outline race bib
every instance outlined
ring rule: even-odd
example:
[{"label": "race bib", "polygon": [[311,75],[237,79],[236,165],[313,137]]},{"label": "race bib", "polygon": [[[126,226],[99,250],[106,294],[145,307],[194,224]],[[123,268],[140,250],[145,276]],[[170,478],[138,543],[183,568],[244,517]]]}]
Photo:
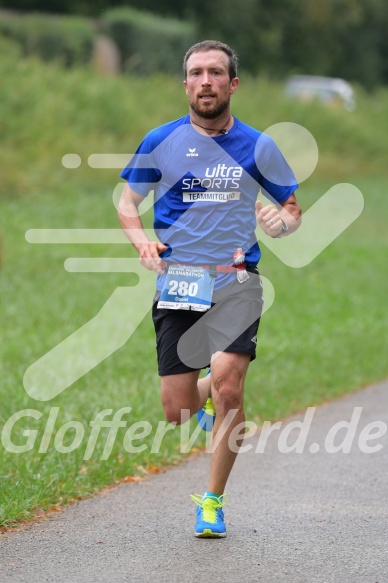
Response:
[{"label": "race bib", "polygon": [[206,311],[211,307],[214,287],[214,278],[207,269],[200,267],[192,266],[170,265],[168,269],[164,286],[157,305],[158,308],[195,310],[198,311]]}]

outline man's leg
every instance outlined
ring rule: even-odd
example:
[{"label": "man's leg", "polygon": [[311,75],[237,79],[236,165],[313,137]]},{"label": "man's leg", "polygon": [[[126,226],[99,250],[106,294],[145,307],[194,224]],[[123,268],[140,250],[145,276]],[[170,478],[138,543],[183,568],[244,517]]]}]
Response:
[{"label": "man's leg", "polygon": [[[251,358],[249,354],[218,352],[213,355],[211,363],[211,385],[213,402],[215,407],[216,417],[213,429],[210,476],[208,488],[204,496],[191,495],[192,499],[197,505],[197,520],[195,528],[195,536],[203,538],[220,538],[226,536],[226,528],[224,522],[223,506],[225,502],[224,493],[225,487],[237,455],[243,437],[233,436],[233,443],[229,444],[229,440],[233,430],[245,420],[243,406],[244,383],[249,363]],[[243,435],[243,427],[240,434]]]},{"label": "man's leg", "polygon": [[[212,396],[216,413],[216,418],[212,438],[216,446],[211,455],[210,477],[208,491],[220,495],[224,493],[225,487],[237,455],[239,449],[244,437],[233,441],[231,450],[229,444],[229,437],[236,426],[245,421],[243,405],[245,379],[251,356],[247,354],[222,352],[214,354],[211,365]],[[227,426],[222,428],[222,435],[217,435],[219,428],[230,411],[230,421]]]},{"label": "man's leg", "polygon": [[[203,407],[210,393],[210,383],[216,415],[212,438],[217,445],[212,453],[209,485],[208,490],[216,494],[223,494],[230,473],[243,438],[235,440],[230,450],[229,441],[230,435],[236,426],[245,420],[243,407],[244,383],[250,360],[250,355],[245,354],[224,352],[215,354],[216,358],[212,359],[212,371],[210,376],[199,379],[199,371],[161,376],[161,399],[167,421],[179,424],[185,421]],[[231,416],[226,426],[222,427],[222,436],[217,436],[218,431],[229,411]],[[182,410],[189,410],[188,418],[182,418]]]},{"label": "man's leg", "polygon": [[[167,421],[171,423],[175,422],[179,425],[180,423],[185,421],[203,407],[210,394],[210,388],[211,380],[209,376],[199,380],[199,371],[195,371],[173,375],[166,375],[161,377],[161,400]],[[182,410],[189,410],[189,417],[182,419]]]}]

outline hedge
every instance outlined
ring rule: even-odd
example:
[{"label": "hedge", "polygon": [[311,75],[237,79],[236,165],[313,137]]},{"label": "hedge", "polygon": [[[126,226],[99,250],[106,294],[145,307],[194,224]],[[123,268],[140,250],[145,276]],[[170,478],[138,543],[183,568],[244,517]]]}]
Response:
[{"label": "hedge", "polygon": [[65,66],[89,63],[93,52],[94,38],[96,32],[95,27],[91,22],[83,18],[71,17],[56,17],[35,13],[34,14],[15,17],[0,16],[0,35],[15,40],[22,48],[23,56],[37,55],[44,60],[58,59]]},{"label": "hedge", "polygon": [[120,50],[122,61],[122,68],[124,72],[132,72],[144,75],[160,72],[175,73],[181,72],[183,57],[186,51],[196,40],[195,25],[187,21],[181,21],[176,19],[159,17],[149,13],[130,8],[108,9],[103,18],[103,27],[105,31],[115,42]]}]

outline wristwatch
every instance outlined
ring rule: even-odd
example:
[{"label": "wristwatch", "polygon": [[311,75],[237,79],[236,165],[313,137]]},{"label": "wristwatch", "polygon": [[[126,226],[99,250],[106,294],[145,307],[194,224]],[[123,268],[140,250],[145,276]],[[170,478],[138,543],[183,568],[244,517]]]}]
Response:
[{"label": "wristwatch", "polygon": [[279,234],[273,237],[274,238],[279,238],[283,236],[284,234],[288,232],[288,226],[283,219],[281,219],[282,225],[281,230]]}]

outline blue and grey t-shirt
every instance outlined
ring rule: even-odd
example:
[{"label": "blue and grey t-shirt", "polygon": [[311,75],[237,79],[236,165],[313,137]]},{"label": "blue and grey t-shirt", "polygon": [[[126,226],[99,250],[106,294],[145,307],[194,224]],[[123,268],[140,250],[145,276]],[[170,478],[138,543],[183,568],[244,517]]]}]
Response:
[{"label": "blue and grey t-shirt", "polygon": [[[227,134],[211,137],[198,133],[189,122],[191,117],[187,116],[163,125],[149,132],[121,175],[135,192],[145,197],[154,190],[154,229],[159,240],[170,248],[161,256],[170,262],[176,263],[206,265],[211,264],[232,265],[235,248],[242,247],[249,265],[257,265],[261,255],[256,235],[255,202],[260,189],[273,203],[282,203],[295,191],[298,186],[294,175],[272,138],[234,118],[234,125]],[[216,289],[230,282],[235,275],[218,273],[215,285]],[[159,276],[157,286],[161,290],[163,283],[163,276]]]}]

